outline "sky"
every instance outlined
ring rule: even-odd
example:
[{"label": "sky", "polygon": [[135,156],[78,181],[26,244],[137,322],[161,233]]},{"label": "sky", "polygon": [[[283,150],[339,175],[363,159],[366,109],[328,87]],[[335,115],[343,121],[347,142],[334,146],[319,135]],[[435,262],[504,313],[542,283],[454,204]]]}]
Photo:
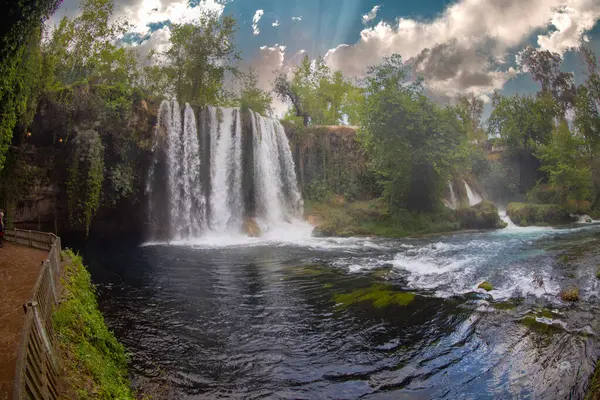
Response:
[{"label": "sky", "polygon": [[[278,70],[290,71],[307,53],[310,58],[322,57],[332,70],[341,70],[349,77],[361,77],[368,66],[377,64],[382,58],[398,52],[415,73],[426,78],[427,87],[432,96],[442,101],[449,101],[460,94],[472,92],[487,101],[495,89],[507,94],[533,92],[539,89],[519,63],[519,54],[527,45],[561,54],[564,58],[563,69],[575,72],[578,81],[584,78],[584,70],[574,49],[584,43],[600,55],[600,0],[291,0],[115,0],[115,18],[123,18],[131,24],[131,30],[126,37],[127,44],[137,47],[142,58],[151,49],[161,51],[167,48],[170,32],[168,22],[193,22],[205,9],[236,17],[239,27],[235,43],[242,56],[241,67],[253,66],[259,75],[259,82],[263,89],[269,89]],[[80,0],[65,0],[50,23],[55,23],[64,15],[75,16]]]}]

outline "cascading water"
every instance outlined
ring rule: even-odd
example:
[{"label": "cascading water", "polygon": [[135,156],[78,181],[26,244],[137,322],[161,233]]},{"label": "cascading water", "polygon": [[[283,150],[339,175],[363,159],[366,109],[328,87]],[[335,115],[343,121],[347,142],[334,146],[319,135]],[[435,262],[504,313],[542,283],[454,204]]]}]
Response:
[{"label": "cascading water", "polygon": [[210,174],[212,186],[210,197],[211,216],[209,225],[212,232],[223,233],[229,230],[239,229],[242,222],[242,198],[241,175],[241,121],[238,109],[226,108],[217,108],[209,107],[210,123],[211,163]]},{"label": "cascading water", "polygon": [[448,183],[449,195],[449,199],[443,199],[445,206],[455,211],[458,207],[458,201],[451,181]]},{"label": "cascading water", "polygon": [[256,187],[256,200],[257,216],[262,229],[267,229],[284,221],[290,222],[301,215],[302,209],[302,200],[298,189],[292,156],[283,127],[278,121],[265,118],[256,113],[252,113],[252,126],[255,133],[253,138],[254,156],[254,176]]},{"label": "cascading water", "polygon": [[[160,108],[153,146],[154,157],[148,176],[147,192],[148,196],[148,215],[152,226],[168,226],[161,238],[171,240],[185,240],[207,235],[234,235],[240,233],[246,217],[255,217],[263,233],[290,222],[299,220],[302,215],[302,198],[298,187],[292,154],[283,126],[276,120],[263,117],[251,111],[247,114],[236,108],[207,107],[198,125],[192,107],[186,104],[182,118],[178,102],[163,101]],[[244,174],[243,167],[254,169],[252,173]],[[249,117],[252,124],[243,124],[244,116]],[[252,131],[244,132],[242,127],[249,125]],[[203,127],[199,134],[197,126]]]},{"label": "cascading water", "polygon": [[205,218],[205,201],[202,191],[200,176],[200,168],[199,147],[195,116],[190,106],[186,104],[182,126],[180,107],[177,102],[173,102],[171,109],[171,122],[168,132],[168,148],[167,152],[168,168],[168,181],[170,210],[171,214],[170,225],[171,238],[180,239],[196,236],[203,230]]},{"label": "cascading water", "polygon": [[468,182],[464,181],[466,191],[470,207],[471,206],[473,206],[481,202],[482,200],[481,196],[474,192],[471,188],[467,183]]}]

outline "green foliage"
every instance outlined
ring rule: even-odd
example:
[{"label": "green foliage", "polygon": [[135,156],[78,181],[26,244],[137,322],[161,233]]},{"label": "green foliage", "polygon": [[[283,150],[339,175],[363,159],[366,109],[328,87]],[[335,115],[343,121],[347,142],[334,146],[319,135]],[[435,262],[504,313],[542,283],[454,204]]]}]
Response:
[{"label": "green foliage", "polygon": [[507,214],[515,224],[521,226],[538,225],[542,226],[564,224],[571,221],[570,214],[556,204],[542,204],[520,203],[514,202],[507,205]]},{"label": "green foliage", "polygon": [[219,105],[228,102],[230,95],[226,92],[223,81],[227,71],[237,75],[237,70],[232,64],[240,58],[234,48],[234,37],[237,29],[235,20],[229,16],[220,17],[215,13],[206,12],[202,14],[194,23],[176,24],[171,24],[170,48],[163,54],[170,63],[164,67],[171,84],[171,88],[179,101],[189,102],[198,105]]},{"label": "green foliage", "polygon": [[69,219],[72,225],[80,224],[84,226],[87,234],[91,224],[92,218],[95,214],[100,204],[100,198],[104,177],[104,148],[97,132],[92,130],[78,132],[73,145],[73,149],[72,160],[68,172],[68,179],[66,183],[68,203],[69,207]]},{"label": "green foliage", "polygon": [[554,126],[554,118],[557,113],[556,104],[551,96],[544,95],[539,97],[523,96],[504,97],[496,93],[493,98],[494,109],[488,121],[491,136],[498,135],[502,138],[513,153],[523,151],[533,154],[539,146],[549,143]]},{"label": "green foliage", "polygon": [[5,155],[12,140],[14,127],[19,123],[24,131],[32,121],[40,88],[41,72],[41,56],[39,45],[41,38],[40,27],[34,29],[26,35],[28,40],[17,49],[15,53],[0,61],[0,99],[0,170],[4,167]]},{"label": "green foliage", "polygon": [[[352,123],[358,123],[359,109],[364,98],[360,89],[345,79],[342,73],[338,71],[333,73],[329,69],[322,58],[311,61],[306,54],[300,65],[294,69],[291,82],[285,74],[280,74],[277,78],[274,85],[274,92],[282,99],[291,103],[291,107],[285,119],[292,120],[299,117],[304,125],[312,124],[317,125],[340,125],[345,114]],[[294,121],[299,125],[299,121]]]},{"label": "green foliage", "polygon": [[242,88],[239,103],[240,108],[244,110],[251,110],[265,116],[271,114],[271,108],[272,98],[270,94],[258,88],[258,77],[255,71],[250,67],[248,71],[243,77]]},{"label": "green foliage", "polygon": [[82,399],[133,399],[127,376],[127,358],[123,347],[108,329],[98,308],[96,297],[89,273],[83,265],[81,257],[68,250],[61,255],[71,260],[66,266],[67,272],[63,292],[63,300],[53,315],[53,326],[59,342],[67,397]]},{"label": "green foliage", "polygon": [[468,164],[468,150],[466,136],[462,130],[455,110],[451,108],[441,109],[424,95],[422,81],[409,82],[410,72],[403,64],[398,54],[384,60],[380,65],[370,68],[363,84],[367,93],[359,138],[369,156],[375,171],[383,177],[382,182],[392,210],[405,208],[411,211],[433,211],[437,207],[443,188],[454,173]]},{"label": "green foliage", "polygon": [[539,146],[537,154],[543,164],[540,169],[548,175],[548,181],[555,189],[555,201],[563,206],[570,212],[585,212],[589,207],[589,201],[591,193],[592,176],[587,154],[584,137],[572,134],[565,120],[555,129],[549,144]]},{"label": "green foliage", "polygon": [[472,94],[463,95],[458,98],[458,103],[455,107],[455,111],[462,126],[462,129],[470,142],[481,143],[487,139],[487,135],[481,124],[484,103],[482,99]]},{"label": "green foliage", "polygon": [[119,36],[126,32],[127,24],[120,21],[112,23],[111,19],[114,9],[114,0],[85,0],[80,6],[81,15],[72,20],[64,17],[54,31],[44,50],[48,71],[54,75],[57,81],[63,84],[71,84],[76,82],[85,81],[97,83],[122,84],[132,84],[137,78],[137,66],[134,53],[131,49],[118,46],[116,43]]},{"label": "green foliage", "polygon": [[346,203],[342,199],[334,197],[322,202],[309,201],[305,202],[305,213],[319,222],[313,233],[317,236],[367,236],[402,237],[417,234],[424,234],[454,231],[460,229],[460,224],[457,220],[453,211],[442,208],[438,211],[433,213],[416,213],[405,210],[397,210],[391,214],[385,199],[376,199],[369,201]]}]

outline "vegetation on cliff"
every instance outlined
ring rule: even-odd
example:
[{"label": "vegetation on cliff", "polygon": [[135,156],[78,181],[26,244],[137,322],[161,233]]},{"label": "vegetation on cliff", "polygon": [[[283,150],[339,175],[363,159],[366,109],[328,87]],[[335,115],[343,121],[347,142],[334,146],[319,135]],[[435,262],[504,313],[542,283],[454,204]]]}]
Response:
[{"label": "vegetation on cliff", "polygon": [[127,375],[127,358],[123,347],[108,329],[99,310],[93,286],[90,280],[90,275],[83,264],[81,257],[68,250],[61,255],[67,259],[66,272],[63,289],[63,300],[53,315],[53,326],[58,338],[59,346],[59,355],[61,359],[65,398],[90,399],[133,399]]}]

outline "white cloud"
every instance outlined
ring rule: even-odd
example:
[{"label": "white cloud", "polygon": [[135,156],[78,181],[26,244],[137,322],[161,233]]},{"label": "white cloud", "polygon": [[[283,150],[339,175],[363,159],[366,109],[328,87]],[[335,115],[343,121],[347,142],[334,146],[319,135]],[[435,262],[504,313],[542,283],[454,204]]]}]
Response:
[{"label": "white cloud", "polygon": [[258,35],[260,32],[260,28],[259,30],[258,24],[260,20],[264,14],[264,10],[259,10],[261,9],[257,10],[256,11],[253,17],[252,22],[253,33],[254,35]]},{"label": "white cloud", "polygon": [[366,25],[376,18],[377,14],[381,7],[380,5],[375,5],[372,10],[368,13],[362,16],[362,23]]},{"label": "white cloud", "polygon": [[579,8],[567,7],[557,10],[551,22],[555,30],[545,35],[538,35],[538,43],[541,49],[561,54],[568,50],[579,46],[582,41],[587,39],[584,36],[585,32],[593,28],[596,22],[600,17],[600,4],[598,3],[593,7]]},{"label": "white cloud", "polygon": [[296,17],[292,17],[291,20],[296,21],[302,21],[302,16],[298,16]]},{"label": "white cloud", "polygon": [[467,91],[483,94],[502,87],[506,81],[518,72],[502,64],[513,60],[511,55],[518,46],[523,46],[537,31],[554,26],[555,31],[547,35],[542,35],[537,39],[541,47],[561,52],[578,43],[583,32],[591,27],[600,17],[600,3],[596,0],[460,0],[444,11],[438,18],[428,21],[400,18],[394,23],[379,22],[376,26],[362,30],[359,41],[351,45],[341,45],[328,51],[325,57],[327,63],[333,70],[343,70],[347,75],[360,76],[365,72],[367,66],[376,64],[384,57],[399,52],[405,61],[413,65],[415,70],[427,78],[429,87],[443,95],[451,95]]},{"label": "white cloud", "polygon": [[280,24],[279,20],[275,20],[272,24],[273,27],[277,27],[281,25]]}]

